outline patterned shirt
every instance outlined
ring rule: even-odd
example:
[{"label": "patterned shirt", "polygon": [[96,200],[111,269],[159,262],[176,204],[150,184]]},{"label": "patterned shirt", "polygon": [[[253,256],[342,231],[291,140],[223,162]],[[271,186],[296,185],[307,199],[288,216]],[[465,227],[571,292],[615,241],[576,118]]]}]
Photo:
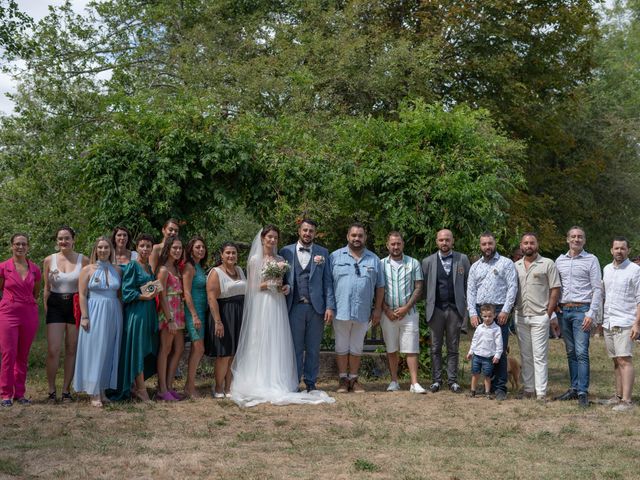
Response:
[{"label": "patterned shirt", "polygon": [[599,262],[596,256],[583,250],[577,255],[572,257],[567,254],[561,254],[556,260],[556,266],[560,275],[562,286],[562,291],[560,303],[585,303],[590,304],[590,309],[584,316],[593,318],[599,310],[602,299],[602,290],[601,286],[602,280]]},{"label": "patterned shirt", "polygon": [[640,303],[640,267],[628,259],[616,267],[613,263],[605,266],[603,278],[604,288],[604,316],[603,327],[607,329],[614,327],[621,327],[626,328],[632,326],[636,318],[637,307]]},{"label": "patterned shirt", "polygon": [[[404,254],[400,266],[396,266],[389,257],[385,257],[381,262],[381,266],[384,274],[385,282],[385,303],[393,310],[407,304],[413,293],[415,288],[415,282],[423,279],[423,273],[419,262],[415,259]],[[417,310],[414,304],[409,313],[413,313]]]},{"label": "patterned shirt", "polygon": [[331,253],[331,261],[336,303],[336,320],[351,320],[362,323],[367,323],[371,316],[376,289],[384,286],[384,276],[379,257],[366,248],[359,260],[352,256],[348,246],[346,246]]},{"label": "patterned shirt", "polygon": [[447,275],[449,275],[451,271],[453,260],[453,252],[451,252],[443,258],[441,251],[438,251],[438,257]]},{"label": "patterned shirt", "polygon": [[467,291],[467,308],[470,316],[478,316],[476,305],[488,304],[503,305],[502,312],[510,313],[515,301],[517,292],[517,275],[514,264],[511,260],[500,255],[496,252],[492,258],[486,261],[483,257],[472,265],[469,272]]}]

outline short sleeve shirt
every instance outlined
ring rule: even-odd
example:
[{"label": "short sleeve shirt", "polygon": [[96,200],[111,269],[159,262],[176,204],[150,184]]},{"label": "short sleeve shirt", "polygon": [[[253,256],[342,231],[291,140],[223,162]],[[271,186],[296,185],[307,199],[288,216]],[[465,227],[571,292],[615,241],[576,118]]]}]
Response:
[{"label": "short sleeve shirt", "polygon": [[562,287],[558,271],[553,260],[538,255],[530,266],[528,270],[525,269],[524,258],[517,261],[515,265],[518,276],[518,281],[519,285],[516,303],[516,311],[518,315],[527,316],[541,316],[547,313],[550,289]]},{"label": "short sleeve shirt", "polygon": [[331,255],[332,271],[336,301],[336,320],[350,320],[362,323],[367,323],[371,315],[376,289],[384,286],[384,277],[379,257],[365,248],[361,258],[357,259],[351,255],[348,246],[335,250]]},{"label": "short sleeve shirt", "polygon": [[[386,257],[381,261],[385,282],[385,302],[392,310],[406,305],[414,292],[416,281],[423,280],[423,273],[419,262],[415,259],[409,256],[403,255],[402,261],[399,266],[394,265],[390,257]],[[414,304],[410,313],[414,313],[416,309]]]}]

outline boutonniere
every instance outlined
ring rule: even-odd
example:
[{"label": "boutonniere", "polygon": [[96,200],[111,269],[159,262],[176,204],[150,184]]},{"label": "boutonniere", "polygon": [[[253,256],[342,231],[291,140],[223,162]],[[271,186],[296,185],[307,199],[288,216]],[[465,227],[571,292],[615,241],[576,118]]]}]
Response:
[{"label": "boutonniere", "polygon": [[462,266],[458,266],[457,271],[457,272],[459,275],[463,275],[464,273],[464,268]]},{"label": "boutonniere", "polygon": [[320,255],[316,255],[313,260],[316,265],[321,265],[325,263],[325,259],[324,256]]}]

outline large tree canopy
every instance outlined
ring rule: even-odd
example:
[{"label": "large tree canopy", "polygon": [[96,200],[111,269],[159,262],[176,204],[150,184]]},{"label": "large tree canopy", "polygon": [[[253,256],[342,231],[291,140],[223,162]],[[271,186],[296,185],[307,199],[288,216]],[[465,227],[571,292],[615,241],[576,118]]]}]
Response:
[{"label": "large tree canopy", "polygon": [[[562,231],[578,221],[599,232],[596,248],[605,252],[606,237],[638,221],[629,218],[639,199],[632,186],[638,162],[633,133],[633,111],[637,112],[637,15],[622,14],[624,21],[599,23],[591,1],[444,0],[300,1],[111,0],[92,4],[86,13],[75,15],[69,3],[57,8],[31,29],[13,30],[15,44],[30,47],[12,52],[25,61],[13,70],[20,81],[15,113],[0,124],[0,170],[4,176],[0,204],[8,229],[27,229],[43,245],[52,226],[63,222],[81,226],[87,238],[122,220],[139,229],[157,228],[167,214],[185,217],[191,230],[238,233],[234,212],[251,224],[268,219],[287,224],[306,211],[320,218],[329,243],[342,242],[344,226],[355,216],[369,223],[378,246],[386,228],[403,228],[416,250],[430,250],[435,228],[452,225],[468,248],[481,229],[495,228],[506,245],[527,229],[540,230],[546,250],[562,249]],[[637,2],[616,7],[625,12],[637,12]],[[613,80],[623,74],[626,82],[619,88]]]}]

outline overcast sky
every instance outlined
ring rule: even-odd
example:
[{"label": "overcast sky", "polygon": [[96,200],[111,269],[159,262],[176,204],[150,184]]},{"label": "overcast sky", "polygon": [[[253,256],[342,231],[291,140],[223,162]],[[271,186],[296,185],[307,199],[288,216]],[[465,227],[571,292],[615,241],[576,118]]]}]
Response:
[{"label": "overcast sky", "polygon": [[[37,21],[43,18],[48,12],[49,5],[58,6],[64,3],[64,0],[17,0],[20,10],[25,12]],[[6,97],[5,93],[15,91],[15,86],[13,80],[6,74],[0,72],[0,113],[11,113],[13,109],[13,103]],[[71,2],[76,12],[81,12],[90,0],[72,0]]]}]

